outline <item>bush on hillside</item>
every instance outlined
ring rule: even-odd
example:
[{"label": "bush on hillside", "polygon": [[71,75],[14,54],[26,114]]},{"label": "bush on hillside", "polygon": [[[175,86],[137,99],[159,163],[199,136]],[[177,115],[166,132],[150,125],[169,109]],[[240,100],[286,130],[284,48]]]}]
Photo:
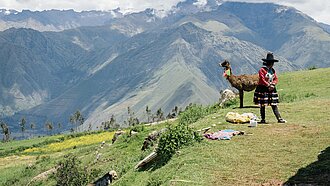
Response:
[{"label": "bush on hillside", "polygon": [[189,145],[196,141],[198,141],[202,138],[190,128],[189,128],[187,124],[179,124],[173,127],[169,127],[167,131],[161,135],[158,146],[157,151],[157,153],[161,156],[165,158],[169,158],[174,154],[176,150],[180,149],[182,146]]},{"label": "bush on hillside", "polygon": [[201,105],[194,104],[190,104],[190,105],[186,107],[185,111],[180,113],[178,119],[180,124],[188,124],[186,125],[193,123],[209,114],[215,113],[219,108],[218,104],[213,105],[204,107]]},{"label": "bush on hillside", "polygon": [[189,145],[197,141],[198,142],[202,140],[202,136],[189,127],[189,125],[195,122],[201,118],[212,113],[215,113],[218,108],[218,104],[214,105],[205,107],[194,104],[190,104],[185,110],[185,111],[179,114],[179,124],[175,126],[170,126],[166,132],[160,137],[158,146],[157,151],[158,154],[166,158],[170,158],[175,152],[177,150],[181,148],[186,145]]},{"label": "bush on hillside", "polygon": [[281,93],[279,97],[279,101],[282,102],[291,103],[296,101],[303,100],[307,98],[313,97],[317,97],[317,95],[313,93],[309,93],[309,92],[305,94],[294,94],[296,93],[291,94],[285,93]]},{"label": "bush on hillside", "polygon": [[56,181],[56,185],[60,186],[67,185],[65,186],[70,186],[87,185],[93,178],[97,176],[97,170],[87,171],[80,165],[81,163],[75,155],[69,154],[70,155],[66,155],[64,160],[59,162],[57,166],[59,167],[55,175],[54,174],[54,178]]},{"label": "bush on hillside", "polygon": [[5,183],[5,185],[17,185],[17,184],[19,181],[19,179],[15,178],[14,178],[7,180]]},{"label": "bush on hillside", "polygon": [[312,66],[307,68],[309,69],[307,70],[314,70],[318,68],[316,66]]},{"label": "bush on hillside", "polygon": [[226,101],[222,104],[222,108],[228,108],[238,105],[239,101],[239,99],[237,98],[233,99],[231,99]]}]

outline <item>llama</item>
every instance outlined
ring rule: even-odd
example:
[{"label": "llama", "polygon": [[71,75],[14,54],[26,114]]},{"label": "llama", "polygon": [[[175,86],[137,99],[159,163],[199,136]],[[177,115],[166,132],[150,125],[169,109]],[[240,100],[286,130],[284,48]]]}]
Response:
[{"label": "llama", "polygon": [[243,103],[244,91],[250,91],[254,90],[257,86],[258,84],[259,78],[258,74],[248,75],[243,74],[243,75],[236,76],[232,74],[232,69],[231,71],[230,63],[226,60],[221,63],[218,64],[222,67],[224,67],[224,77],[229,81],[231,85],[237,89],[238,89],[239,93],[240,103],[240,108],[243,108]]}]

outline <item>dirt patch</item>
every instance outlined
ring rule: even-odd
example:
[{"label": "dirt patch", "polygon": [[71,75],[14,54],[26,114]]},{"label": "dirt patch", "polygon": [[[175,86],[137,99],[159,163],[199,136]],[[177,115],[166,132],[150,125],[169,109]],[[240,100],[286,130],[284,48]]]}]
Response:
[{"label": "dirt patch", "polygon": [[262,182],[261,186],[281,186],[285,183],[284,182],[280,180],[273,179],[271,180],[267,181],[269,182],[263,183]]}]

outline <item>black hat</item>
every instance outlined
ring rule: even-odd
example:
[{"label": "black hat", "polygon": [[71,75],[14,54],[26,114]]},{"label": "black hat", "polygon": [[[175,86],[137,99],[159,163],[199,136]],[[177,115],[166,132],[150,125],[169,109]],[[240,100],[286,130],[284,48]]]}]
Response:
[{"label": "black hat", "polygon": [[261,59],[265,62],[277,62],[280,60],[274,59],[273,53],[269,52],[268,51],[266,58],[267,59]]}]

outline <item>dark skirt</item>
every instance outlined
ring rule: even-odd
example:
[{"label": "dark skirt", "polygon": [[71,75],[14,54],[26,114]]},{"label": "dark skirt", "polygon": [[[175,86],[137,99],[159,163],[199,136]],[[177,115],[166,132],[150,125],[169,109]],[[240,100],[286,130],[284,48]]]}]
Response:
[{"label": "dark skirt", "polygon": [[258,85],[254,93],[254,103],[260,105],[258,106],[273,105],[277,105],[278,102],[279,104],[279,99],[278,94],[276,90],[276,88],[275,87],[273,92],[269,92],[268,87],[262,85]]}]

